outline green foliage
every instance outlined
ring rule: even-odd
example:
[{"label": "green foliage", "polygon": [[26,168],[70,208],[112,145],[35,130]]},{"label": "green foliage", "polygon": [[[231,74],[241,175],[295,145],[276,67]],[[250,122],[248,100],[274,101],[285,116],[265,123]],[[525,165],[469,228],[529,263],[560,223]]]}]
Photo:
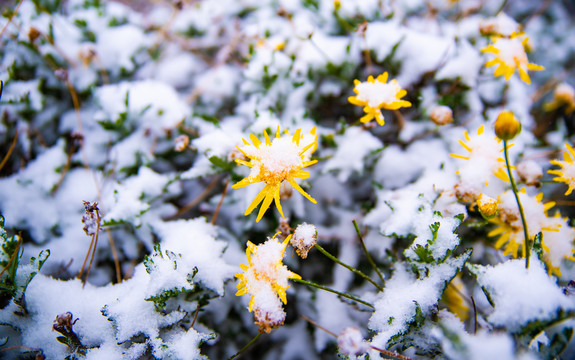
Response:
[{"label": "green foliage", "polygon": [[427,240],[425,246],[420,244],[416,244],[413,250],[418,257],[419,261],[426,264],[431,264],[441,259],[435,259],[433,255],[433,251],[431,247],[433,246],[437,239],[438,231],[440,226],[440,222],[435,222],[429,226],[432,233],[432,238]]},{"label": "green foliage", "polygon": [[59,11],[61,7],[61,0],[32,0],[35,6],[38,13],[46,12],[51,14],[55,13]]},{"label": "green foliage", "polygon": [[429,242],[424,246],[420,245],[422,244],[417,244],[413,249],[414,253],[415,252],[419,259],[419,261],[424,263],[429,264],[433,263],[435,261],[432,250],[429,247]]},{"label": "green foliage", "polygon": [[208,160],[217,168],[224,172],[232,172],[235,167],[235,162],[231,161],[227,161],[227,159],[224,159],[214,155],[215,156],[211,156]]},{"label": "green foliage", "polygon": [[[194,267],[192,273],[187,275],[187,281],[190,287],[176,287],[162,291],[145,299],[148,301],[152,301],[157,312],[165,313],[168,300],[180,297],[190,302],[197,301],[201,307],[207,305],[210,299],[218,296],[215,292],[201,285],[201,283],[193,281],[198,271],[197,267]],[[181,258],[181,255],[167,250],[162,252],[160,244],[155,244],[153,254],[145,256],[143,263],[148,274],[152,275],[157,268],[155,261],[162,259],[161,261],[167,260],[172,262],[174,271],[178,270],[178,262]]]},{"label": "green foliage", "polygon": [[[50,254],[50,250],[42,250],[37,257],[31,257],[29,265],[25,265],[19,264],[23,254],[20,237],[16,236],[8,237],[7,233],[4,228],[4,218],[0,214],[0,263],[3,273],[0,279],[0,308],[4,308],[11,300],[20,307],[23,312],[26,312],[25,303],[25,292],[29,284],[40,270]],[[24,276],[17,277],[18,271],[23,271]]]},{"label": "green foliage", "polygon": [[310,9],[311,10],[317,11],[319,8],[319,4],[318,0],[302,0],[302,5]]}]

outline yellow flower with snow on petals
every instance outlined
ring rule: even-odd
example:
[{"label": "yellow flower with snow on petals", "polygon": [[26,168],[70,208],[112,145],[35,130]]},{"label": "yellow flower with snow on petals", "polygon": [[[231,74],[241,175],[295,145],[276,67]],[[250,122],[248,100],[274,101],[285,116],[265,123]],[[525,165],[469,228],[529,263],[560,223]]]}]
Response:
[{"label": "yellow flower with snow on petals", "polygon": [[354,80],[354,91],[356,95],[348,98],[348,101],[354,105],[363,106],[363,109],[366,114],[359,120],[363,123],[369,122],[375,118],[378,124],[383,126],[385,122],[380,109],[396,110],[402,107],[410,107],[412,103],[400,99],[408,93],[401,88],[395,79],[387,83],[389,73],[385,72],[376,78],[370,75],[365,83],[358,80]]},{"label": "yellow flower with snow on petals", "polygon": [[286,248],[292,235],[288,235],[282,244],[276,238],[277,234],[265,242],[257,246],[249,241],[247,243],[246,255],[249,265],[241,264],[242,273],[234,274],[240,281],[237,285],[237,291],[236,296],[246,295],[247,294],[251,296],[248,309],[251,313],[255,309],[268,307],[272,293],[285,304],[287,303],[286,294],[287,287],[289,289],[288,279],[302,279],[299,275],[288,270],[287,266],[282,263]]},{"label": "yellow flower with snow on petals", "polygon": [[550,160],[551,164],[561,167],[561,170],[548,170],[548,173],[558,176],[552,180],[558,182],[562,182],[568,185],[568,188],[564,196],[570,195],[575,188],[575,149],[567,143],[565,145],[567,149],[564,153],[564,161],[554,160]]},{"label": "yellow flower with snow on petals", "polygon": [[505,76],[506,81],[512,76],[516,69],[519,73],[520,77],[525,83],[530,84],[531,80],[527,72],[528,70],[535,71],[544,70],[543,66],[537,65],[529,62],[525,48],[526,48],[529,38],[522,33],[513,33],[509,38],[498,36],[492,37],[492,43],[480,51],[495,54],[495,58],[485,63],[485,67],[498,66],[494,72],[494,76]]},{"label": "yellow flower with snow on petals", "polygon": [[[491,174],[508,183],[509,179],[506,169],[504,159],[500,156],[504,150],[500,139],[496,137],[491,137],[486,135],[484,126],[482,124],[477,130],[476,135],[470,136],[468,132],[464,130],[464,136],[465,140],[459,140],[459,144],[469,153],[466,155],[462,155],[451,153],[450,156],[458,159],[467,160],[467,163],[460,167],[457,172],[465,183],[473,183],[477,185],[482,181],[486,187],[489,183],[488,180]],[[508,148],[512,146],[508,144]]]},{"label": "yellow flower with snow on petals", "polygon": [[297,129],[291,138],[281,136],[279,125],[275,137],[272,141],[264,130],[265,140],[263,144],[254,134],[250,135],[251,144],[243,138],[244,145],[236,147],[249,161],[235,159],[236,163],[247,166],[251,168],[250,174],[240,181],[232,186],[233,190],[258,182],[264,182],[265,186],[251,203],[245,212],[246,217],[262,202],[256,221],[260,220],[273,200],[282,217],[284,217],[280,201],[280,190],[282,182],[286,181],[315,205],[316,200],[306,193],[296,181],[296,179],[307,179],[310,173],[301,169],[316,163],[318,160],[309,160],[312,153],[316,150],[318,137],[315,126],[308,135],[302,134],[301,129]]},{"label": "yellow flower with snow on petals", "polygon": [[482,193],[478,196],[477,202],[478,208],[481,214],[487,219],[494,217],[497,213],[498,209],[498,204],[497,200],[490,197]]},{"label": "yellow flower with snow on petals", "polygon": [[[525,249],[523,225],[513,192],[510,189],[498,197],[499,209],[497,217],[489,220],[497,226],[487,234],[490,238],[499,236],[494,246],[498,250],[505,245],[504,255],[510,255],[516,258],[519,252],[519,248],[521,245],[521,254],[525,255]],[[547,234],[551,232],[558,232],[561,226],[558,222],[550,222],[547,213],[555,204],[555,202],[550,202],[542,203],[543,193],[533,196],[529,196],[524,187],[518,193],[524,212],[528,227],[530,242],[540,232],[542,232],[544,242]],[[543,243],[543,250],[548,253],[550,249]]]}]

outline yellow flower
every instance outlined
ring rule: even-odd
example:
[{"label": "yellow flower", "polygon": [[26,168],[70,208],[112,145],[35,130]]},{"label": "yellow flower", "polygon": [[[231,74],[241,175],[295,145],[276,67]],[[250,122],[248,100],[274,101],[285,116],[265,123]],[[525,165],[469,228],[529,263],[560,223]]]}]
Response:
[{"label": "yellow flower", "polygon": [[[249,135],[253,145],[243,138],[244,145],[237,147],[242,154],[251,161],[235,159],[237,163],[250,167],[251,171],[248,176],[232,186],[233,190],[258,182],[264,182],[265,186],[251,203],[245,212],[246,217],[262,202],[256,221],[258,223],[274,199],[277,207],[282,217],[284,216],[280,202],[280,191],[281,185],[284,180],[314,204],[317,202],[298,185],[295,178],[306,179],[310,173],[301,169],[316,163],[318,160],[308,160],[317,147],[317,136],[315,126],[306,137],[301,133],[301,129],[297,129],[291,139],[280,136],[280,129],[278,125],[275,138],[271,141],[266,131],[264,131],[265,142],[263,143],[254,135]],[[286,134],[290,134],[286,129]]]},{"label": "yellow flower", "polygon": [[388,83],[388,73],[384,72],[375,79],[370,75],[365,83],[358,80],[354,80],[354,91],[356,95],[348,98],[349,102],[355,105],[362,106],[366,115],[359,120],[364,124],[375,118],[378,124],[383,126],[385,122],[380,109],[396,110],[402,107],[410,107],[412,103],[400,99],[408,93],[401,88],[395,79]]},{"label": "yellow flower", "polygon": [[570,85],[565,83],[561,83],[555,88],[552,101],[548,102],[544,104],[544,109],[547,111],[552,111],[557,109],[565,105],[565,114],[570,115],[575,111],[575,89]]},{"label": "yellow flower", "polygon": [[[515,259],[518,255],[519,246],[521,246],[521,253],[525,255],[523,225],[519,211],[516,204],[513,193],[510,189],[498,197],[499,209],[497,217],[489,220],[498,226],[488,233],[489,238],[499,236],[494,246],[497,250],[505,246],[504,255],[512,255]],[[532,242],[538,232],[543,232],[543,240],[545,240],[547,232],[558,232],[561,225],[556,221],[552,221],[547,216],[547,211],[555,205],[555,202],[542,203],[543,192],[534,197],[527,194],[524,187],[518,193],[523,207],[525,216],[529,231],[528,236]],[[544,251],[549,252],[549,249],[543,244]]]},{"label": "yellow flower", "polygon": [[521,124],[514,115],[512,111],[502,111],[498,116],[495,122],[494,127],[495,132],[498,138],[505,140],[510,140],[517,136],[521,130]]},{"label": "yellow flower", "polygon": [[[500,139],[496,137],[489,137],[484,134],[484,127],[483,125],[478,128],[475,136],[471,137],[467,131],[464,132],[465,141],[459,139],[459,144],[469,153],[467,156],[451,153],[450,156],[468,161],[468,163],[461,167],[457,172],[465,182],[476,184],[483,182],[488,187],[488,173],[491,173],[503,181],[508,182],[509,178],[505,167],[504,160],[500,155],[503,151],[503,146]],[[508,148],[512,145],[508,144]],[[475,195],[479,196],[479,193]]]},{"label": "yellow flower", "polygon": [[552,179],[557,182],[563,182],[567,184],[568,188],[564,196],[570,195],[575,188],[575,149],[567,143],[565,145],[567,149],[564,153],[564,161],[553,160],[549,161],[553,164],[561,167],[561,170],[548,170],[548,173],[558,176]]},{"label": "yellow flower", "polygon": [[525,49],[529,40],[529,38],[522,33],[513,33],[509,38],[498,36],[492,37],[492,43],[480,51],[495,54],[495,58],[485,63],[485,67],[498,66],[494,73],[496,77],[504,75],[507,81],[517,69],[522,80],[529,85],[531,82],[527,70],[537,71],[544,70],[543,66],[537,65],[529,62]]},{"label": "yellow flower", "polygon": [[[261,304],[257,303],[257,296],[272,293],[277,297],[285,304],[287,303],[286,294],[286,289],[289,288],[288,279],[302,279],[299,275],[292,272],[282,262],[286,247],[289,242],[291,235],[286,238],[282,244],[276,239],[277,233],[274,237],[270,238],[264,243],[257,246],[249,241],[247,243],[246,255],[248,261],[248,265],[240,264],[243,273],[234,274],[240,281],[237,285],[237,291],[236,296],[241,296],[247,294],[251,295],[248,309],[251,313],[254,308],[258,308]],[[266,298],[266,296],[261,296],[261,298]]]},{"label": "yellow flower", "polygon": [[498,209],[498,205],[497,200],[490,197],[482,193],[479,196],[477,200],[477,204],[480,212],[484,217],[488,219],[494,217],[497,213]]}]

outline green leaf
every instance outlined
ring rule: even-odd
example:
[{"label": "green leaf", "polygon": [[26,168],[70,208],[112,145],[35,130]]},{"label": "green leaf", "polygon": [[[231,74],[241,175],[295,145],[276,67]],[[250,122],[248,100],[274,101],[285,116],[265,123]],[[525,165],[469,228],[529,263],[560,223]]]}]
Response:
[{"label": "green leaf", "polygon": [[216,167],[221,169],[226,172],[230,172],[234,169],[235,165],[235,163],[233,162],[229,162],[219,157],[214,155],[215,156],[211,156],[208,160]]},{"label": "green leaf", "polygon": [[433,263],[435,260],[430,249],[428,244],[425,245],[425,247],[420,244],[417,244],[413,249],[413,250],[418,257],[419,261],[429,264]]},{"label": "green leaf", "polygon": [[429,226],[432,233],[432,239],[427,242],[431,245],[435,242],[437,238],[438,232],[440,226],[440,222],[435,222]]}]

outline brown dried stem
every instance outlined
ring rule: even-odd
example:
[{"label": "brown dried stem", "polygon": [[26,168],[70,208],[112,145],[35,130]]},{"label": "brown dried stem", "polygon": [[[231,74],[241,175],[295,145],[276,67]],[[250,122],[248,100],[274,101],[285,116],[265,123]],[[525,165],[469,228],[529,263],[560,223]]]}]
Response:
[{"label": "brown dried stem", "polygon": [[14,137],[9,149],[5,156],[0,164],[0,171],[1,171],[7,162],[11,155],[14,149],[17,142],[18,136],[18,129],[16,129]]}]

